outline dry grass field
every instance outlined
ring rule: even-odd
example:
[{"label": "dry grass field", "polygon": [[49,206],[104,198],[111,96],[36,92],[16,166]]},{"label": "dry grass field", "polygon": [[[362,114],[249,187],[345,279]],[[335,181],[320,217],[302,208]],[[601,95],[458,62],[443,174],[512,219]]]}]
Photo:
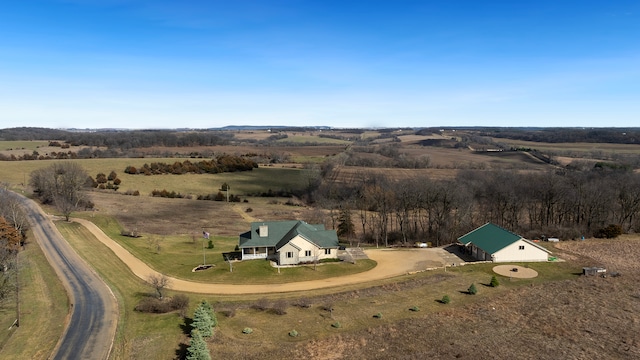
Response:
[{"label": "dry grass field", "polygon": [[[623,259],[638,259],[640,255],[640,239],[623,238],[618,240],[563,243],[558,247],[571,249],[572,261],[576,266],[595,263],[612,264],[624,264],[616,267],[624,270],[623,276],[606,278],[577,276],[571,279],[517,286],[499,287],[502,291],[495,292],[493,288],[481,287],[482,297],[458,296],[448,306],[427,307],[424,302],[436,305],[438,282],[418,287],[425,299],[421,302],[407,294],[409,290],[391,290],[384,296],[362,292],[353,296],[359,299],[359,303],[341,302],[336,308],[348,304],[355,307],[351,310],[364,316],[353,331],[334,329],[321,336],[303,336],[299,339],[287,339],[284,335],[280,339],[254,343],[239,332],[230,335],[225,328],[214,341],[213,352],[227,359],[279,358],[342,359],[593,359],[637,359],[640,355],[640,296],[637,284],[640,279],[640,265],[630,260],[618,262]],[[366,303],[379,305],[382,312],[406,310],[410,305],[410,299],[429,309],[394,321],[375,321],[362,310]],[[464,286],[458,274],[453,278],[442,279],[450,286]],[[328,329],[331,320],[323,320],[322,311],[314,308],[318,316],[317,321]],[[295,323],[295,314],[289,321],[289,327],[303,327]],[[508,285],[508,280],[501,278],[502,283]],[[375,310],[368,308],[369,314]],[[598,259],[588,258],[595,255]]]}]

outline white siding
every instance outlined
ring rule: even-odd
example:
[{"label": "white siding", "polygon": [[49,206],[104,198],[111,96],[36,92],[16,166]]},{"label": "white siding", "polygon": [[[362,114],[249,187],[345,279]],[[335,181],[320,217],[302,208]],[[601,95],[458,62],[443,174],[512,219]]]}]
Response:
[{"label": "white siding", "polygon": [[[309,263],[314,261],[316,255],[318,255],[320,251],[319,251],[318,247],[314,244],[310,242],[299,236],[294,237],[288,244],[293,244],[299,248],[300,248],[299,261],[301,263]],[[310,251],[310,256],[306,256],[306,251]]]},{"label": "white siding", "polygon": [[[279,260],[281,265],[291,265],[301,263],[309,263],[314,262],[316,258],[320,260],[328,258],[337,258],[337,249],[329,249],[330,254],[325,254],[325,249],[320,248],[300,236],[297,236],[291,240],[279,250]],[[294,252],[293,258],[286,258],[286,252]],[[310,254],[307,256],[307,251]]]},{"label": "white siding", "polygon": [[[285,244],[279,251],[279,265],[294,265],[299,263],[299,250],[297,249],[289,243]],[[287,253],[291,253],[293,257],[287,257]]]},{"label": "white siding", "polygon": [[[536,247],[521,239],[500,250],[493,254],[495,262],[517,262],[521,261],[525,262],[530,261],[547,261],[549,254],[543,250]],[[519,248],[523,246],[523,249]]]}]

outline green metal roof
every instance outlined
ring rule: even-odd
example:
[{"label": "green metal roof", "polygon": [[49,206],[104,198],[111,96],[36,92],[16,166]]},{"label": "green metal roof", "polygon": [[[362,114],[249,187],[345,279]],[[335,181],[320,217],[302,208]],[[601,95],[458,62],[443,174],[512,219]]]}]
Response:
[{"label": "green metal roof", "polygon": [[[312,225],[300,220],[293,220],[289,221],[277,221],[257,222],[251,223],[251,231],[240,234],[239,241],[239,248],[250,247],[274,247],[278,250],[292,239],[298,235],[315,244],[321,248],[333,248],[338,247],[338,238],[335,230],[325,230],[324,225],[320,224]],[[259,230],[261,226],[267,226],[267,236],[260,236]]]},{"label": "green metal roof", "polygon": [[474,230],[459,238],[458,239],[459,242],[465,245],[472,243],[487,253],[492,254],[521,239],[522,237],[492,223],[488,223]]}]

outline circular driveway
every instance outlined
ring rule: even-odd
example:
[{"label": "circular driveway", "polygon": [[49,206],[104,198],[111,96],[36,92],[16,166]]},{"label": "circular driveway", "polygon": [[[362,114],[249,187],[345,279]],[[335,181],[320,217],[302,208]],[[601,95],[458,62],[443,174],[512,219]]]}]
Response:
[{"label": "circular driveway", "polygon": [[[442,257],[446,251],[438,248],[430,248],[428,249],[371,249],[365,250],[366,255],[371,259],[377,262],[377,266],[368,271],[350,275],[317,280],[290,283],[274,284],[238,285],[214,283],[203,283],[174,278],[170,278],[169,289],[188,292],[212,294],[251,294],[301,291],[334,287],[362,283],[394,277],[417,271],[444,266],[445,262]],[[152,269],[145,263],[137,258],[108,236],[93,223],[87,220],[74,218],[74,221],[84,226],[101,242],[113,251],[131,270],[136,276],[146,281],[151,275],[161,275],[160,273]]]}]

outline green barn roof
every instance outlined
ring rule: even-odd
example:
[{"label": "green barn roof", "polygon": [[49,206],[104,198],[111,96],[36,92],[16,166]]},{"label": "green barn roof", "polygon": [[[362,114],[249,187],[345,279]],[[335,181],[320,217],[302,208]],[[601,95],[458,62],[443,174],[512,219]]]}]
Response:
[{"label": "green barn roof", "polygon": [[474,230],[459,238],[458,239],[459,242],[465,245],[472,243],[487,253],[492,254],[517,241],[521,239],[522,237],[492,223],[488,223]]}]

